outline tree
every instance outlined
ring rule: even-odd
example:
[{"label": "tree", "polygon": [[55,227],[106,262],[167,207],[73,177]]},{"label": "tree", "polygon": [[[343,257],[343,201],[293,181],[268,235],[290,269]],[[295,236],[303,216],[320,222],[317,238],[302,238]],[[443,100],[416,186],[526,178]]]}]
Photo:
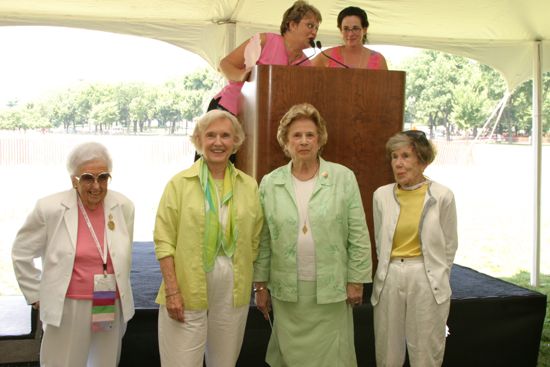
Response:
[{"label": "tree", "polygon": [[421,53],[415,58],[409,59],[404,66],[407,71],[407,84],[406,115],[407,121],[414,123],[422,122],[428,125],[433,138],[436,126],[444,126],[448,140],[453,130],[475,130],[481,127],[497,101],[501,99],[505,91],[505,85],[499,74],[491,68],[465,58],[430,50]]},{"label": "tree", "polygon": [[221,87],[223,80],[219,75],[209,68],[198,70],[184,77],[171,80],[159,86],[136,83],[130,83],[114,85],[98,83],[83,85],[78,88],[65,90],[41,102],[34,102],[22,107],[15,101],[1,114],[0,128],[9,129],[20,129],[58,127],[62,126],[66,132],[75,132],[78,127],[88,127],[88,131],[103,133],[117,126],[130,129],[131,124],[133,133],[143,132],[146,123],[151,127],[151,121],[156,119],[160,127],[169,127],[169,134],[175,133],[177,124],[184,120],[190,122],[203,113],[206,101]]},{"label": "tree", "polygon": [[141,92],[133,98],[129,105],[129,116],[130,120],[133,125],[133,132],[137,133],[139,125],[139,132],[143,132],[145,123],[148,122],[150,127],[150,123],[154,116],[155,107],[157,99],[157,90],[152,88],[143,88]]}]

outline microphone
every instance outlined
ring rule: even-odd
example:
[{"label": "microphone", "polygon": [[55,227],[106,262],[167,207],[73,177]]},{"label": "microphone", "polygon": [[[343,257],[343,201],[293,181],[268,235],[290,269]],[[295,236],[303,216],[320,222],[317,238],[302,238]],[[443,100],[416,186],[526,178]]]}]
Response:
[{"label": "microphone", "polygon": [[[322,50],[322,46],[320,41],[318,40],[317,40],[315,45],[320,51],[322,55],[342,66],[345,68],[349,68],[350,67],[332,57],[327,54]],[[313,42],[312,40],[310,44],[314,43]]]},{"label": "microphone", "polygon": [[313,39],[310,39],[309,41],[310,47],[314,49],[314,53],[295,64],[292,64],[292,66],[297,66],[303,63],[308,60],[315,55],[316,55],[315,47],[315,43],[314,43]]}]

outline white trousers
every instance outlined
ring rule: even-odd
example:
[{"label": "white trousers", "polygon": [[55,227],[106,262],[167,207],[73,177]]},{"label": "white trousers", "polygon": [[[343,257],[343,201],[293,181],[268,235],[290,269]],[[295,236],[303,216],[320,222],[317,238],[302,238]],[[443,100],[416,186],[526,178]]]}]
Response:
[{"label": "white trousers", "polygon": [[241,348],[249,309],[248,305],[236,308],[233,305],[233,277],[232,260],[224,256],[218,256],[213,270],[207,274],[207,288],[208,310],[190,310],[184,309],[184,323],[179,322],[170,318],[165,306],[160,305],[158,324],[159,348],[162,367],[202,367],[204,358],[208,367],[235,367]]},{"label": "white trousers", "polygon": [[450,300],[437,305],[425,272],[423,257],[396,259],[391,261],[379,302],[374,308],[374,327],[377,367],[400,367],[404,365],[406,349],[408,352],[411,367],[420,367],[441,366],[444,356],[446,328],[446,323],[450,306]]},{"label": "white trousers", "polygon": [[121,319],[121,309],[118,300],[115,305],[115,321],[111,330],[103,332],[92,332],[91,328],[92,322],[92,300],[80,300],[65,298],[62,320],[60,326],[44,325],[44,331],[40,353],[40,365],[47,367],[106,367],[117,366],[119,362],[123,336],[127,325]]}]

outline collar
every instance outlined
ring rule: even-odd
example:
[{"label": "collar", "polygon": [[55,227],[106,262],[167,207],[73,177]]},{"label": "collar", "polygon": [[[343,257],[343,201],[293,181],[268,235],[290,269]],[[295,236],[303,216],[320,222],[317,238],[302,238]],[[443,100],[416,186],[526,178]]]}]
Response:
[{"label": "collar", "polygon": [[[194,162],[192,166],[185,170],[181,172],[182,177],[189,178],[193,177],[197,177],[198,178],[200,174],[200,162],[201,158]],[[234,167],[234,178],[238,177],[240,175],[241,171]],[[234,163],[228,162],[232,165]]]}]

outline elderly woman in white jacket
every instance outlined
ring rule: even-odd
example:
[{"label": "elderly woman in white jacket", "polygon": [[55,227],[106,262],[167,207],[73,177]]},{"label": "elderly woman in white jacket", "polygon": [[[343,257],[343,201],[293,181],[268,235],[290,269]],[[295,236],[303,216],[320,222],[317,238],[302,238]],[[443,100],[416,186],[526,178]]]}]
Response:
[{"label": "elderly woman in white jacket", "polygon": [[450,283],[450,273],[457,247],[457,223],[454,196],[449,189],[425,177],[423,171],[435,159],[435,149],[422,131],[411,130],[398,133],[389,139],[386,148],[396,182],[379,188],[374,193],[373,211],[378,265],[374,280],[371,301],[374,307],[374,324],[377,366],[403,366],[406,349],[408,351],[411,367],[441,366],[445,350],[446,323],[449,312],[451,292]]},{"label": "elderly woman in white jacket", "polygon": [[[95,366],[101,367],[116,366],[120,357],[121,341],[127,322],[135,313],[130,282],[134,212],[134,207],[131,201],[121,194],[107,190],[111,175],[112,161],[106,148],[101,144],[91,142],[77,146],[69,156],[67,165],[73,189],[40,199],[17,235],[11,252],[16,278],[27,302],[40,311],[41,320],[45,327],[40,356],[41,365],[74,367]],[[36,267],[33,261],[41,257],[42,264],[41,268]]]}]

